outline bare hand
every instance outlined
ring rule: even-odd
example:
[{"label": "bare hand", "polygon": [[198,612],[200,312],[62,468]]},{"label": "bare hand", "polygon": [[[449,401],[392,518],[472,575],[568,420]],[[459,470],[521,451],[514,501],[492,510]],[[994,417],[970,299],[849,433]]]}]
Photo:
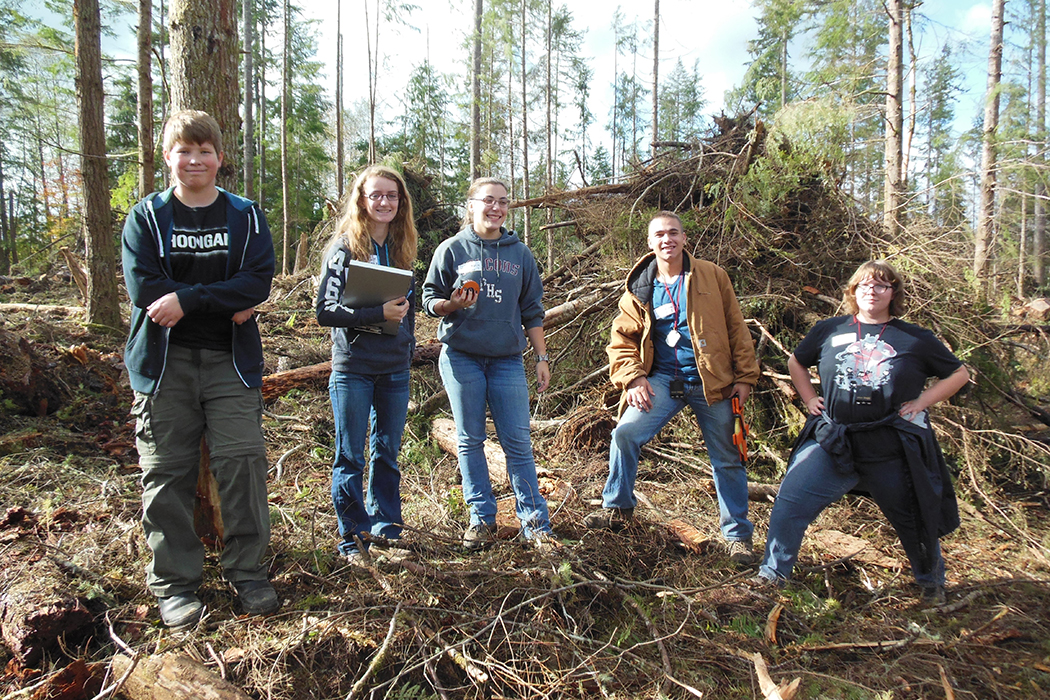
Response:
[{"label": "bare hand", "polygon": [[627,397],[627,404],[644,412],[648,412],[652,407],[652,397],[655,396],[655,392],[652,388],[646,377],[639,377],[630,382],[626,391]]},{"label": "bare hand", "polygon": [[822,414],[825,408],[823,396],[815,396],[806,402],[808,413],[813,416],[818,416]]},{"label": "bare hand", "polygon": [[910,401],[904,402],[899,409],[899,415],[907,420],[912,420],[915,415],[921,413],[926,410],[927,406],[922,406],[918,398]]},{"label": "bare hand", "polygon": [[163,327],[170,328],[177,324],[180,319],[185,315],[175,292],[171,292],[159,298],[149,305],[146,310],[147,314],[154,322]]},{"label": "bare hand", "polygon": [[536,367],[537,381],[537,391],[541,393],[546,390],[549,385],[551,375],[549,363],[545,361],[537,363]]},{"label": "bare hand", "polygon": [[404,318],[408,311],[409,307],[406,296],[403,296],[387,302],[383,304],[383,312],[385,320],[390,321],[395,321],[399,322]]},{"label": "bare hand", "polygon": [[743,383],[734,383],[730,398],[734,396],[738,397],[741,405],[742,405],[747,401],[752,389],[751,385]]},{"label": "bare hand", "polygon": [[476,303],[478,299],[478,291],[472,288],[465,287],[461,287],[454,291],[449,301],[453,311],[469,307]]},{"label": "bare hand", "polygon": [[233,322],[238,325],[241,325],[252,317],[255,311],[255,307],[251,307],[249,308],[235,313],[232,317]]}]

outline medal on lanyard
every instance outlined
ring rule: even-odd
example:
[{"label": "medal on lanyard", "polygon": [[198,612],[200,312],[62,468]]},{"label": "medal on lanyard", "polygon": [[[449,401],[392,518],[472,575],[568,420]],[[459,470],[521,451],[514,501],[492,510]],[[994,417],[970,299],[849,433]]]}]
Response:
[{"label": "medal on lanyard", "polygon": [[682,336],[677,330],[677,326],[679,322],[679,309],[676,297],[681,292],[681,272],[674,284],[678,284],[675,295],[671,295],[671,290],[665,282],[661,281],[664,286],[674,312],[672,328],[667,334],[665,340],[666,344],[672,348],[676,348]]}]

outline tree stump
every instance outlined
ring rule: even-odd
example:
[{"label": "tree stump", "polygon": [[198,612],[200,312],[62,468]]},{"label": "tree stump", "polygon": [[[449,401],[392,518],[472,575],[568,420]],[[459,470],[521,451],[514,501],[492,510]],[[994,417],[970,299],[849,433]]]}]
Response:
[{"label": "tree stump", "polygon": [[53,378],[52,364],[35,351],[32,343],[12,332],[0,328],[0,400],[9,401],[15,405],[21,413],[42,417],[57,410],[69,400],[68,392]]},{"label": "tree stump", "polygon": [[66,576],[50,559],[41,559],[26,567],[0,596],[0,635],[15,656],[28,667],[36,664],[47,649],[54,646],[60,636],[74,637],[92,622],[93,616],[72,591]]}]

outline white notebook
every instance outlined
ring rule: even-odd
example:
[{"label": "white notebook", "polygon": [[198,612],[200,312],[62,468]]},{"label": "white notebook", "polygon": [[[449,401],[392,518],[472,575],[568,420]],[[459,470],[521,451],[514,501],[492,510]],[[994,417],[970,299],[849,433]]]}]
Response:
[{"label": "white notebook", "polygon": [[[353,260],[348,263],[346,283],[342,299],[342,305],[352,308],[360,308],[375,307],[408,294],[412,287],[413,275],[412,271]],[[357,330],[393,335],[397,334],[399,322],[385,320],[375,326],[359,326]],[[413,299],[409,298],[409,303],[414,303]]]}]

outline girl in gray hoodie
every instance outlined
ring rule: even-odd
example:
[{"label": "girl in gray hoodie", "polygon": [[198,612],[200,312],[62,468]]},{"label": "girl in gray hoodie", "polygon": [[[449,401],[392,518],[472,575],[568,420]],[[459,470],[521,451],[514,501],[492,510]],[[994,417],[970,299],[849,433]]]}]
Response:
[{"label": "girl in gray hoodie", "polygon": [[423,289],[423,307],[429,315],[442,318],[437,335],[442,343],[439,367],[456,423],[459,461],[464,497],[470,511],[470,524],[462,540],[468,550],[478,549],[494,541],[496,506],[484,453],[486,404],[491,412],[500,443],[506,456],[508,474],[517,502],[516,512],[526,538],[543,548],[551,544],[548,506],[539,491],[529,429],[529,394],[521,355],[529,342],[536,354],[538,391],[545,391],[551,377],[543,329],[542,285],[537,265],[529,248],[503,226],[509,208],[508,189],[500,180],[480,177],[469,188],[464,229],[437,247]]}]

